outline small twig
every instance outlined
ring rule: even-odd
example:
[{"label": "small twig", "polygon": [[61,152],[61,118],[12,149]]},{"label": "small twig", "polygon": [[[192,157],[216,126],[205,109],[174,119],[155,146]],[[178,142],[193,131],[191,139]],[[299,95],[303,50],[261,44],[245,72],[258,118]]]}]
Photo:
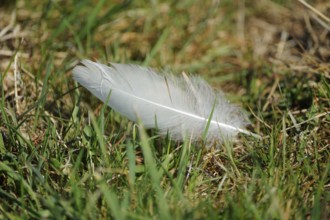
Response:
[{"label": "small twig", "polygon": [[298,125],[296,120],[293,115],[291,111],[289,111],[288,114],[293,124],[297,131],[300,131],[300,126]]},{"label": "small twig", "polygon": [[322,26],[327,30],[330,31],[330,25],[329,25],[318,17],[317,15],[311,13],[312,18],[315,20]]},{"label": "small twig", "polygon": [[277,46],[277,50],[276,55],[277,58],[281,58],[280,57],[284,50],[287,39],[289,35],[288,36],[288,32],[284,31],[282,31],[281,34],[280,41]]},{"label": "small twig", "polygon": [[313,48],[314,49],[319,47],[319,43],[317,35],[314,30],[312,25],[310,21],[310,17],[305,14],[304,17],[305,22],[306,26],[306,27],[312,38],[315,44]]},{"label": "small twig", "polygon": [[263,120],[254,113],[250,107],[248,107],[251,113],[257,120],[263,124],[268,128],[271,129],[271,126],[269,125]]},{"label": "small twig", "polygon": [[[21,68],[22,72],[23,72],[33,80],[36,80],[35,75],[34,75],[22,66]],[[43,86],[43,82],[41,80],[37,80],[38,84],[42,87]]]},{"label": "small twig", "polygon": [[10,28],[11,30],[14,26],[16,18],[16,11],[13,11],[12,15],[11,13],[11,18],[9,24],[0,31],[0,41],[2,41],[2,37],[5,36],[6,33],[10,31]]},{"label": "small twig", "polygon": [[189,166],[186,177],[185,182],[186,184],[188,182],[192,169],[193,165],[193,162],[192,161],[194,161],[194,153],[193,155],[190,163]]},{"label": "small twig", "polygon": [[262,109],[262,111],[265,111],[270,103],[269,101],[270,99],[273,95],[279,83],[279,79],[277,78],[276,78],[274,83],[268,96],[266,100],[267,100],[265,104]]},{"label": "small twig", "polygon": [[329,114],[330,114],[330,111],[326,112],[324,112],[320,114],[316,115],[316,116],[302,122],[296,124],[285,129],[286,131],[292,129],[292,128],[296,128],[296,126],[299,126],[308,122],[312,121],[312,120],[320,118]]},{"label": "small twig", "polygon": [[[5,50],[1,49],[3,50],[0,50],[0,56],[12,57],[15,53],[15,51]],[[29,54],[28,53],[24,53],[20,52],[20,57],[27,58],[29,58]]]},{"label": "small twig", "polygon": [[[315,119],[317,119],[327,115],[330,114],[330,111],[326,112],[324,112],[320,114],[316,115],[316,116],[302,122],[296,124],[292,126],[285,128],[285,131],[292,130],[290,129],[296,128],[296,127],[311,121]],[[270,137],[268,134],[267,136],[263,136],[263,139],[269,139]]]},{"label": "small twig", "polygon": [[315,8],[303,0],[299,0],[300,4],[301,3],[306,7],[312,11],[323,19],[327,22],[329,22],[330,24],[330,18],[329,18]]}]

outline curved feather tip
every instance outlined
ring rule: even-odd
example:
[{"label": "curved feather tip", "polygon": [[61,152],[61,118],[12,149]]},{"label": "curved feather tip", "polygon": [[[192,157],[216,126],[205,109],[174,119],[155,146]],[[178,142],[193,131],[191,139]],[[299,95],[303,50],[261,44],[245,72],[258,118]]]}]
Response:
[{"label": "curved feather tip", "polygon": [[109,66],[87,60],[83,60],[80,65],[76,66],[73,70],[73,78],[97,97],[122,115],[135,122],[141,121],[146,128],[157,128],[162,135],[169,134],[173,140],[181,140],[188,138],[193,141],[197,141],[202,139],[208,142],[220,142],[232,140],[237,133],[243,133],[254,137],[260,139],[260,136],[244,129],[247,124],[246,116],[242,113],[238,107],[229,103],[225,98],[222,92],[215,92],[205,81],[198,77],[189,77],[184,74],[180,77],[170,75],[166,75],[159,74],[149,68],[133,65],[113,63]]}]

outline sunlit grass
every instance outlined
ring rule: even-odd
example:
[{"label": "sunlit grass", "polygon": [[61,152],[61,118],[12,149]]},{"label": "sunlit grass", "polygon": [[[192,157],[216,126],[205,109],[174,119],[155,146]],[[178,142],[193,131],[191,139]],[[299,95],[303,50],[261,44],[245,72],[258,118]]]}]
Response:
[{"label": "sunlit grass", "polygon": [[[307,18],[303,6],[281,1],[263,1],[256,8],[243,1],[104,1],[41,1],[32,0],[0,5],[0,61],[1,81],[0,124],[0,217],[7,219],[53,218],[58,219],[223,219],[326,219],[329,214],[329,138],[330,132],[329,125],[330,97],[328,52],[329,46],[324,29],[309,13]],[[235,143],[227,143],[217,148],[187,140],[182,143],[171,141],[169,137],[160,137],[155,130],[146,130],[115,113],[74,82],[71,76],[71,70],[83,57],[93,60],[132,63],[155,67],[177,75],[182,71],[199,75],[217,88],[223,88],[230,100],[239,104],[248,114],[252,124],[247,128],[264,136],[262,142],[241,134]],[[272,13],[263,12],[267,6],[272,9]],[[293,8],[297,12],[295,17],[289,13]],[[277,20],[281,14],[284,24]],[[306,19],[314,24],[308,27]]]}]

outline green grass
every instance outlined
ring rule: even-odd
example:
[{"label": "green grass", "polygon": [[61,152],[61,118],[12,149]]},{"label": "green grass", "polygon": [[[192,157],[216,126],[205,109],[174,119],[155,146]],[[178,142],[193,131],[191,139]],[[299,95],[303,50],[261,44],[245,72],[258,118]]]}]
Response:
[{"label": "green grass", "polygon": [[[5,3],[0,6],[0,27],[9,27],[4,36],[0,35],[1,100],[0,105],[0,219],[198,219],[326,219],[330,217],[329,164],[330,109],[329,58],[329,42],[325,36],[324,27],[307,15],[299,3],[279,1],[265,1],[256,8],[252,7],[255,1],[248,1],[243,8],[243,1],[174,1],[57,1],[17,0],[15,4]],[[264,136],[262,142],[241,134],[235,143],[227,143],[217,148],[199,143],[178,143],[158,135],[156,130],[146,130],[115,113],[74,82],[71,76],[71,70],[83,57],[94,60],[142,64],[178,74],[183,71],[200,75],[216,88],[222,88],[233,102],[238,103],[248,113],[251,123],[249,129]],[[287,28],[288,37],[282,40],[283,28]],[[20,77],[14,78],[15,67],[20,73]],[[289,13],[292,8],[296,10],[296,17]],[[15,19],[13,25],[9,26],[12,15]],[[312,26],[306,25],[306,19],[310,19]],[[265,13],[265,7],[274,12]],[[280,42],[285,43],[281,50]]]}]

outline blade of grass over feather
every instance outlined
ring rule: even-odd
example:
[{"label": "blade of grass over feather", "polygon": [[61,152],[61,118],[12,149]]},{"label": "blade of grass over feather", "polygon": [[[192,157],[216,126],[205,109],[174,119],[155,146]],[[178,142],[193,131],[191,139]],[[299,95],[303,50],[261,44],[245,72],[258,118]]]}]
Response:
[{"label": "blade of grass over feather", "polygon": [[[208,130],[209,130],[213,115],[215,109],[215,105],[216,103],[214,102],[211,112],[208,118],[207,123],[203,132],[202,139],[205,143],[207,135]],[[219,135],[221,135],[220,133]]]}]

